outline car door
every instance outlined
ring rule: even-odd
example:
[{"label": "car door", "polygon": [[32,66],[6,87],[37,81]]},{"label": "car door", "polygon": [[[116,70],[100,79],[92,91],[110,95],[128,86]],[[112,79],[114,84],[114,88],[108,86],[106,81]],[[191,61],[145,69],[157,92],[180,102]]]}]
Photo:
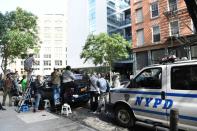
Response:
[{"label": "car door", "polygon": [[140,73],[133,79],[132,84],[130,88],[130,94],[132,94],[131,106],[133,109],[135,113],[135,115],[138,119],[142,119],[144,120],[146,119],[164,123],[167,124],[167,120],[166,107],[167,109],[169,105],[169,101],[165,99],[166,85],[166,69],[165,67],[167,66],[161,66],[163,67],[159,67],[149,68],[145,69]]},{"label": "car door", "polygon": [[[166,95],[167,99],[171,99],[173,100],[173,104],[172,108],[174,108],[178,109],[179,113],[179,127],[183,129],[197,130],[196,124],[197,126],[197,92],[197,64],[192,64],[194,65],[189,64],[185,65],[187,64],[182,65],[178,64],[180,65],[172,65],[172,66],[168,68],[168,76],[172,76],[167,78],[168,88]],[[167,110],[167,113],[170,114],[170,110]]]}]

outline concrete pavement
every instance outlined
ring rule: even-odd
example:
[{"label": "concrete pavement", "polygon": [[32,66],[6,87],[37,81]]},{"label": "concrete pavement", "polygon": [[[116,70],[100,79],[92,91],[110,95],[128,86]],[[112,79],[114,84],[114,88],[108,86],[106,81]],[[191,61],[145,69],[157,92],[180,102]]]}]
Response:
[{"label": "concrete pavement", "polygon": [[[2,111],[0,109],[0,131],[36,131],[34,130],[39,131],[94,131],[94,129],[83,125],[75,121],[75,122],[67,118],[52,114],[48,112],[44,111],[34,113],[31,111],[27,112],[23,112],[19,113],[15,112],[15,107],[10,107],[6,106],[4,107],[8,110]],[[0,93],[0,100],[2,103],[2,93]]]}]

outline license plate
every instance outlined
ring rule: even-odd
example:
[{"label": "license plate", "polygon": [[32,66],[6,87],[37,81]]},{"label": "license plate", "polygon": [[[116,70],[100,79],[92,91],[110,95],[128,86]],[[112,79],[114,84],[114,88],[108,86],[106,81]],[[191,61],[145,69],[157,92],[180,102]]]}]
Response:
[{"label": "license plate", "polygon": [[81,91],[82,92],[86,91],[86,88],[82,88],[80,89]]}]

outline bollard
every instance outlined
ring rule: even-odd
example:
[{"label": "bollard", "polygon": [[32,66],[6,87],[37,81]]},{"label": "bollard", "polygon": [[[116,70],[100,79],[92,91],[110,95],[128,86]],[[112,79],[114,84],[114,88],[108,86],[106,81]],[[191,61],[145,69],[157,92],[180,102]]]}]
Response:
[{"label": "bollard", "polygon": [[178,109],[171,109],[170,112],[170,131],[178,131],[178,123],[179,117],[179,113]]}]

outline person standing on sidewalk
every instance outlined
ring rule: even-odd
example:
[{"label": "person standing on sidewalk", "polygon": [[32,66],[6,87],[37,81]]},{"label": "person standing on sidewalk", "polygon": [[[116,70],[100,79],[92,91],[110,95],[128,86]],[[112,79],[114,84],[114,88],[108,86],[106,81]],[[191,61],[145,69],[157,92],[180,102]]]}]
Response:
[{"label": "person standing on sidewalk", "polygon": [[60,104],[60,82],[61,82],[60,78],[61,74],[59,72],[57,68],[54,68],[54,70],[51,74],[51,79],[53,91],[53,95],[54,105],[55,106]]},{"label": "person standing on sidewalk", "polygon": [[110,87],[109,84],[105,78],[105,75],[102,73],[100,78],[98,79],[97,84],[98,87],[100,91],[100,94],[98,103],[98,107],[96,111],[97,112],[101,112],[101,109],[105,104],[107,100],[106,101],[106,96],[108,91]]},{"label": "person standing on sidewalk", "polygon": [[38,109],[41,97],[42,93],[42,87],[44,87],[44,84],[41,80],[41,76],[39,75],[37,75],[37,77],[35,81],[35,85],[33,86],[34,96],[35,102],[33,112],[39,111],[38,110]]},{"label": "person standing on sidewalk", "polygon": [[5,106],[5,103],[7,95],[9,96],[9,106],[12,106],[12,99],[11,90],[13,87],[13,81],[11,77],[11,74],[10,73],[6,75],[6,78],[4,82],[4,87],[3,92],[4,90],[3,99],[2,106]]},{"label": "person standing on sidewalk", "polygon": [[75,88],[75,84],[74,83],[75,77],[72,71],[71,72],[71,67],[69,66],[67,66],[65,71],[63,72],[62,77],[62,81],[63,83],[61,89],[61,93],[62,103],[64,103],[64,94],[66,91],[67,95],[68,97],[70,92],[71,92],[71,88]]},{"label": "person standing on sidewalk", "polygon": [[95,111],[97,109],[98,105],[98,97],[100,92],[98,87],[97,84],[98,78],[96,74],[97,73],[93,73],[93,74],[90,78],[90,107],[92,111]]}]

